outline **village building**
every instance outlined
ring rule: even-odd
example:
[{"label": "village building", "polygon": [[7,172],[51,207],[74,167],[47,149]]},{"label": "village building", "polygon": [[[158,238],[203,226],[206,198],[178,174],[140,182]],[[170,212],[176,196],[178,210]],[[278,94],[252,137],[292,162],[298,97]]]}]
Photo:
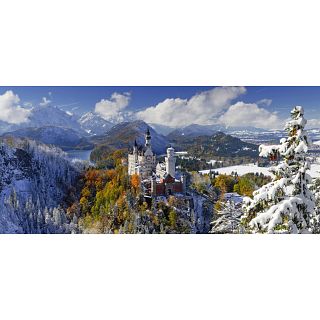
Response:
[{"label": "village building", "polygon": [[145,146],[139,146],[135,140],[132,151],[128,156],[128,174],[132,175],[136,174],[140,176],[142,188],[144,192],[145,196],[155,197],[172,195],[178,193],[185,193],[186,189],[186,181],[185,176],[176,172],[176,158],[174,148],[170,147],[167,149],[167,153],[164,162],[156,163],[156,155],[153,153],[151,143],[151,134],[148,128],[145,135]]}]

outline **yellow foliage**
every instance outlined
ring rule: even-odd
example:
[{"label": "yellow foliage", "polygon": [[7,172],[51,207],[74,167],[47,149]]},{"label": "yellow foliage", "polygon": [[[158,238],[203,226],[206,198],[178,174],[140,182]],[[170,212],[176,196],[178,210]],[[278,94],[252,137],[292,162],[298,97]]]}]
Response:
[{"label": "yellow foliage", "polygon": [[132,187],[135,189],[136,192],[140,186],[140,179],[139,175],[135,174],[131,176],[131,183]]}]

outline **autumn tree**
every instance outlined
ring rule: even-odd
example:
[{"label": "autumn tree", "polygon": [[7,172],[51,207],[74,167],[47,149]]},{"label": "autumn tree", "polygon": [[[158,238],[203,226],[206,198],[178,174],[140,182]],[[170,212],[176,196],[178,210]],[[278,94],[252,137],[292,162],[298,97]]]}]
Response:
[{"label": "autumn tree", "polygon": [[131,185],[134,190],[135,193],[137,193],[140,188],[140,178],[138,174],[133,174],[131,177]]},{"label": "autumn tree", "polygon": [[221,193],[232,192],[233,190],[233,188],[236,182],[235,178],[229,175],[221,174],[223,175],[219,175],[214,179],[213,183],[214,187],[218,188],[221,192]]}]

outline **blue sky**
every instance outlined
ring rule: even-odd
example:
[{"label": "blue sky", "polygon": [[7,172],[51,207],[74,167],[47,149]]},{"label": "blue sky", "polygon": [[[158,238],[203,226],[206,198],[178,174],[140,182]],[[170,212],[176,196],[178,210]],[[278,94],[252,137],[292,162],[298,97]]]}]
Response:
[{"label": "blue sky", "polygon": [[[109,98],[113,92],[131,92],[131,98],[130,109],[142,109],[158,103],[168,98],[191,98],[194,94],[214,88],[209,86],[181,87],[134,87],[130,86],[106,87],[63,87],[55,86],[49,87],[45,86],[31,87],[8,87],[0,86],[0,95],[6,91],[10,90],[19,95],[21,100],[31,102],[35,105],[39,103],[44,96],[49,97],[49,92],[53,93],[51,99],[54,105],[64,106],[63,109],[70,110],[78,105],[80,113],[94,109],[96,103],[102,99]],[[256,102],[263,99],[272,99],[272,104],[265,108],[274,111],[278,111],[282,114],[288,114],[288,111],[295,105],[302,105],[306,111],[310,110],[312,114],[320,117],[320,87],[274,87],[270,86],[260,87],[254,87],[246,86],[247,92],[239,99],[249,103]]]},{"label": "blue sky", "polygon": [[[204,92],[212,92],[216,87],[205,87],[201,86],[189,87],[132,87],[128,86],[118,87],[78,87],[40,86],[38,87],[0,87],[0,96],[10,90],[20,98],[19,105],[26,108],[39,105],[44,98],[50,105],[58,106],[64,110],[79,114],[95,110],[97,104],[103,99],[107,102],[112,101],[112,93],[127,94],[129,98],[119,109],[124,118],[139,111],[143,111],[152,106],[156,106],[169,98],[174,99],[166,106],[160,105],[158,108],[145,113],[140,113],[139,117],[147,121],[178,126],[180,122],[187,125],[192,121],[180,113],[197,113],[197,103],[185,108],[190,100]],[[234,119],[230,121],[230,116],[240,109],[243,114],[252,114],[250,106],[234,108],[227,113],[228,107],[239,102],[247,104],[256,104],[259,110],[255,110],[257,117],[261,116],[261,119],[275,113],[277,118],[270,119],[268,126],[272,126],[272,122],[287,118],[292,107],[296,105],[302,105],[306,112],[306,119],[320,119],[320,87],[250,87],[245,87],[244,92],[237,93],[223,102],[224,106],[215,106],[216,111],[207,116],[215,120],[224,121],[232,126],[237,121],[247,122],[246,118]],[[205,100],[198,109],[205,114],[211,103],[217,96],[212,97],[202,96]],[[206,125],[206,120],[200,115],[196,115],[196,122]],[[110,104],[106,103],[100,106],[100,110],[109,108]],[[253,121],[249,116],[248,121],[259,126],[261,122]],[[176,121],[171,121],[171,117],[176,117]],[[166,114],[168,109],[173,114]],[[225,111],[225,116],[221,117]],[[172,106],[177,107],[175,110]]]},{"label": "blue sky", "polygon": [[209,90],[214,87],[138,87],[126,86],[104,87],[96,87],[92,86],[82,87],[63,87],[55,86],[49,87],[45,86],[33,87],[8,87],[0,86],[0,94],[3,94],[5,91],[10,90],[19,95],[21,100],[30,102],[35,105],[41,102],[42,97],[46,97],[49,98],[49,91],[51,95],[52,104],[60,106],[65,110],[70,110],[75,107],[79,107],[78,113],[81,113],[91,111],[95,108],[95,104],[102,99],[110,98],[111,94],[115,92],[121,93],[126,92],[131,92],[131,100],[129,108],[133,110],[137,110],[145,108],[158,103],[167,98],[189,98],[198,92]]}]

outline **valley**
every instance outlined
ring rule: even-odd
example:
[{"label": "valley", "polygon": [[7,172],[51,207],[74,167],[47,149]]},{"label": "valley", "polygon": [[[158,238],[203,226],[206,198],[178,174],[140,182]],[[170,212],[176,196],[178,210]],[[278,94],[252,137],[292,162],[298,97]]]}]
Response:
[{"label": "valley", "polygon": [[[265,158],[261,153],[261,145],[267,145],[268,150],[287,135],[287,131],[258,129],[253,127],[227,127],[220,125],[204,125],[194,124],[179,128],[172,128],[136,120],[113,123],[92,112],[77,116],[55,107],[32,108],[28,121],[21,124],[1,123],[0,192],[0,233],[206,233],[211,232],[211,221],[215,222],[218,233],[224,233],[220,216],[229,204],[237,215],[234,221],[239,225],[239,213],[246,197],[252,197],[254,192],[279,174],[274,171],[279,161],[277,153]],[[306,156],[311,165],[307,171],[315,183],[320,176],[320,129],[309,129],[308,133],[315,142],[309,146]]]}]

